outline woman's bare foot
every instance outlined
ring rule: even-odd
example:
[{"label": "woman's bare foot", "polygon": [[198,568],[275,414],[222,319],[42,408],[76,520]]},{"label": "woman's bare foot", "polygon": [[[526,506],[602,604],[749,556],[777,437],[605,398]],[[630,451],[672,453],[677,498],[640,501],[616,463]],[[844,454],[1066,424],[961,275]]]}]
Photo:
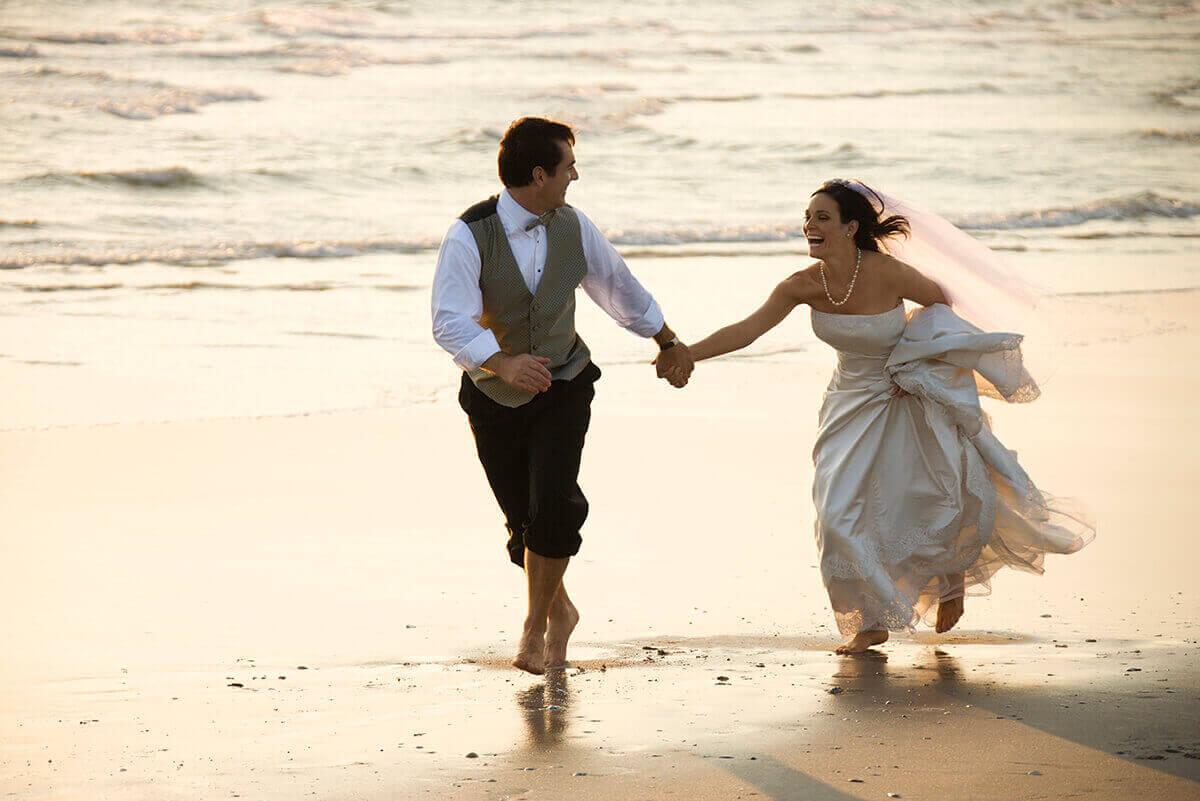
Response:
[{"label": "woman's bare foot", "polygon": [[953,628],[962,616],[964,609],[964,601],[962,595],[952,599],[939,601],[935,631],[943,634]]},{"label": "woman's bare foot", "polygon": [[860,633],[836,649],[835,654],[854,654],[863,653],[873,646],[885,643],[888,639],[889,633],[885,630],[869,630]]},{"label": "woman's bare foot", "polygon": [[527,620],[519,643],[517,655],[512,664],[525,671],[535,675],[542,675],[545,671],[544,654],[545,623],[543,620],[541,626],[531,626]]},{"label": "woman's bare foot", "polygon": [[947,594],[951,594],[955,597],[939,599],[937,618],[935,629],[938,633],[945,633],[954,627],[963,614],[964,608],[964,573],[948,574],[946,577],[949,583]]},{"label": "woman's bare foot", "polygon": [[551,608],[544,643],[544,669],[563,667],[567,664],[567,648],[569,639],[580,618],[578,611],[567,595],[564,586],[556,596]]}]

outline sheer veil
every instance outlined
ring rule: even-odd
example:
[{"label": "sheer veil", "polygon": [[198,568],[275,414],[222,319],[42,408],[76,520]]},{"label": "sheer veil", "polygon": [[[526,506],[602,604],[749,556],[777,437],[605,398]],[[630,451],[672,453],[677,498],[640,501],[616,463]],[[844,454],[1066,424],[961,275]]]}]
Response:
[{"label": "sheer veil", "polygon": [[880,219],[897,213],[909,221],[911,232],[907,238],[896,237],[883,241],[887,252],[940,285],[958,316],[984,331],[1013,333],[1023,335],[1022,350],[1026,368],[1035,382],[1042,383],[1052,375],[1058,337],[1053,329],[1052,299],[1047,289],[1028,280],[1000,258],[998,254],[940,216],[894,196],[856,181],[846,181],[847,185],[866,197],[874,207],[881,203]]}]

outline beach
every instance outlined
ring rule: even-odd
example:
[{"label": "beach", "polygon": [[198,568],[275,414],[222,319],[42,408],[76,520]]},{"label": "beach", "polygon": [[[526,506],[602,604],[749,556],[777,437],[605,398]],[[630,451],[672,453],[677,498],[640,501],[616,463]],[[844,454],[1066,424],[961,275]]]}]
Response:
[{"label": "beach", "polygon": [[[1199,13],[1193,2],[922,0],[897,6],[638,1],[539,4],[468,0],[453,15],[433,0],[346,2],[172,0],[72,3],[14,0],[0,7],[0,636],[0,797],[30,801],[269,799],[927,799],[1200,799],[1200,553],[1191,506],[1200,478],[1200,161]],[[836,355],[814,336],[804,308],[745,350],[702,364],[683,391],[653,378],[653,343],[628,334],[580,292],[576,323],[601,370],[580,480],[592,507],[566,581],[582,615],[564,672],[536,678],[511,667],[526,596],[457,398],[461,372],[431,337],[430,290],[439,244],[456,214],[498,191],[495,154],[506,125],[523,115],[549,116],[573,126],[579,179],[566,196],[613,243],[686,343],[748,314],[810,258],[801,223],[810,192],[830,177],[857,178],[941,215],[999,253],[1013,274],[1044,289],[1048,330],[1025,343],[1048,378],[1034,404],[983,403],[999,435],[1042,489],[1089,505],[1099,534],[1081,553],[1047,559],[1045,576],[1001,573],[950,634],[902,633],[860,659],[833,655],[839,637],[817,566],[811,491],[817,413]]]},{"label": "beach", "polygon": [[[441,401],[412,408],[263,418],[103,425],[5,432],[2,501],[7,511],[2,737],[5,790],[13,798],[883,798],[1197,797],[1200,747],[1194,540],[1187,537],[1191,492],[1200,477],[1196,410],[1199,292],[1081,298],[1072,301],[1078,331],[1100,326],[1114,334],[1078,345],[1035,404],[989,409],[1001,436],[1045,489],[1086,499],[1100,522],[1098,539],[1078,555],[1048,559],[1046,576],[998,575],[990,598],[968,598],[966,617],[953,633],[902,635],[863,658],[833,656],[837,636],[815,565],[809,485],[815,409],[830,363],[814,353],[812,366],[770,369],[732,358],[701,365],[688,389],[672,391],[643,365],[611,366],[600,382],[582,479],[594,509],[567,582],[583,615],[565,675],[530,677],[509,666],[523,608],[521,576],[504,560],[503,533],[459,410]],[[628,460],[634,445],[654,458]]]}]

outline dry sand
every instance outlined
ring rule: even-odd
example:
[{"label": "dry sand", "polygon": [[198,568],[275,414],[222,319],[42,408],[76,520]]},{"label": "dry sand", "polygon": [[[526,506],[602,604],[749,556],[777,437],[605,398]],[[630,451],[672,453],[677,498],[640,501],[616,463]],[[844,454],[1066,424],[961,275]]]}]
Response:
[{"label": "dry sand", "polygon": [[809,450],[831,357],[779,368],[731,358],[703,366],[685,393],[654,383],[643,366],[611,365],[599,387],[582,480],[594,509],[567,580],[583,614],[570,671],[543,680],[508,667],[522,611],[521,575],[505,562],[502,529],[459,410],[446,400],[405,410],[247,420],[64,428],[0,433],[0,501],[5,511],[0,670],[0,794],[19,799],[681,798],[868,799],[1200,798],[1200,595],[1192,572],[1200,557],[1193,508],[1200,477],[1200,292],[1079,298],[1071,303],[1079,336],[1041,400],[1028,407],[992,408],[999,434],[1046,489],[1088,500],[1101,523],[1098,540],[1077,556],[1048,560],[1047,576],[999,575],[991,598],[968,599],[967,616],[951,636],[900,636],[867,657],[835,657],[837,638],[814,563]]}]

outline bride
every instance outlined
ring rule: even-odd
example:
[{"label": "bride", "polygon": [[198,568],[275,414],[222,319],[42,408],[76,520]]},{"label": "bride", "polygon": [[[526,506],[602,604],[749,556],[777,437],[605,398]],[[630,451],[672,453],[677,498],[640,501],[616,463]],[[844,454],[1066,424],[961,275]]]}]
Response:
[{"label": "bride", "polygon": [[[910,629],[921,619],[945,633],[962,617],[965,594],[986,594],[991,575],[1003,566],[1041,573],[1044,553],[1075,553],[1091,539],[1095,531],[1086,513],[1038,491],[1007,448],[996,440],[978,401],[981,393],[1013,402],[1033,400],[1040,392],[1022,362],[1019,334],[985,333],[967,320],[985,321],[999,306],[1031,304],[1018,279],[996,265],[989,251],[940,218],[912,208],[856,182],[828,181],[810,196],[804,227],[810,254],[819,261],[782,281],[758,311],[690,346],[697,362],[743,348],[780,323],[797,305],[809,304],[814,334],[837,350],[838,363],[821,405],[814,454],[815,531],[821,571],[840,632],[849,638],[836,652],[857,653],[887,641],[889,631]],[[884,252],[881,245],[902,236],[951,262],[929,257],[926,274]],[[906,317],[905,300],[923,307]]]}]

